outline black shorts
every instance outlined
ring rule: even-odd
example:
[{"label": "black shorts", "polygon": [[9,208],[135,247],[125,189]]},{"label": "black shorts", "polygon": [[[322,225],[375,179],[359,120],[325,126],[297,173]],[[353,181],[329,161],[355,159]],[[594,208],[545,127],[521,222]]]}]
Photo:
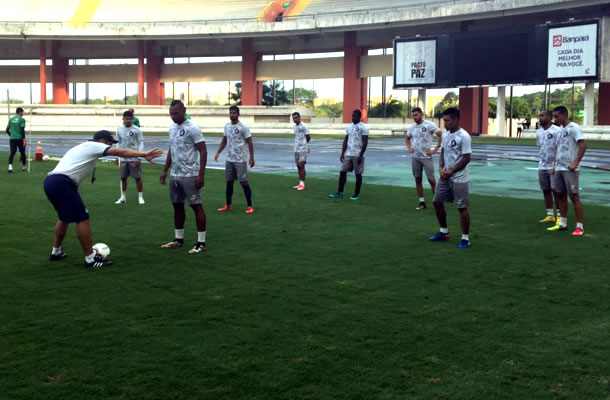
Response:
[{"label": "black shorts", "polygon": [[66,223],[78,223],[89,219],[89,214],[78,191],[78,186],[68,176],[60,174],[48,175],[44,182],[44,190],[49,200],[57,212],[59,220]]}]

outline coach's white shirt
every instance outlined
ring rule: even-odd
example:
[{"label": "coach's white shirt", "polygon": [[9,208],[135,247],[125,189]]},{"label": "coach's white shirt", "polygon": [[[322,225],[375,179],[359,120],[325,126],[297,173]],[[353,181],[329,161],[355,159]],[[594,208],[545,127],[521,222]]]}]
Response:
[{"label": "coach's white shirt", "polygon": [[78,185],[92,172],[96,165],[97,159],[106,155],[107,150],[112,147],[99,142],[88,141],[74,147],[67,152],[53,170],[48,175],[62,174],[69,177]]}]

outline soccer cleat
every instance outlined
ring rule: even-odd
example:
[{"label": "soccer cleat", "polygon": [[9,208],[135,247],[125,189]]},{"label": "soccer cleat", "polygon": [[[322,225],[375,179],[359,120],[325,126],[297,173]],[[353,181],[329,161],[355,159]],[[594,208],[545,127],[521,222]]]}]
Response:
[{"label": "soccer cleat", "polygon": [[254,211],[253,207],[249,206],[248,206],[245,211],[246,214],[250,214],[254,213]]},{"label": "soccer cleat", "polygon": [[449,240],[450,236],[449,233],[437,232],[436,234],[428,239],[430,241],[444,241]]},{"label": "soccer cleat", "polygon": [[191,254],[194,254],[204,252],[208,249],[207,248],[205,242],[197,242],[193,247],[193,248],[188,251],[190,255]]},{"label": "soccer cleat", "polygon": [[8,173],[13,173],[13,168],[11,164],[9,164],[8,169]]},{"label": "soccer cleat", "polygon": [[233,208],[229,205],[224,205],[224,206],[216,210],[219,212],[224,212],[229,211]]},{"label": "soccer cleat", "polygon": [[86,267],[91,269],[95,269],[103,267],[110,266],[114,263],[113,262],[108,260],[104,260],[99,254],[95,254],[94,261],[90,262],[85,262]]},{"label": "soccer cleat", "polygon": [[304,184],[300,184],[296,186],[296,189],[299,191],[305,190],[305,186]]},{"label": "soccer cleat", "polygon": [[556,222],[556,218],[550,214],[543,219],[538,222],[544,223],[547,222]]},{"label": "soccer cleat", "polygon": [[578,227],[572,232],[572,236],[580,236],[584,235],[584,230],[582,228]]},{"label": "soccer cleat", "polygon": [[139,198],[138,203],[142,205],[143,204],[145,204],[145,202],[143,198]]},{"label": "soccer cleat", "polygon": [[462,238],[459,244],[458,243],[458,248],[463,249],[465,249],[471,247],[469,240],[463,239]]},{"label": "soccer cleat", "polygon": [[184,245],[184,241],[181,239],[174,239],[174,240],[161,246],[161,248],[179,248],[183,246]]},{"label": "soccer cleat", "polygon": [[351,196],[350,199],[351,200],[355,201],[359,199],[359,194],[355,194]]},{"label": "soccer cleat", "polygon": [[62,250],[60,254],[51,254],[49,260],[52,261],[58,261],[63,259],[67,257],[67,256]]},{"label": "soccer cleat", "polygon": [[563,231],[567,230],[567,226],[564,226],[566,227],[560,225],[559,222],[557,223],[551,227],[547,228],[547,231]]},{"label": "soccer cleat", "polygon": [[114,203],[117,204],[121,204],[126,202],[126,198],[122,197],[121,197]]},{"label": "soccer cleat", "polygon": [[420,202],[418,206],[417,205],[416,210],[423,210],[427,208],[425,202]]},{"label": "soccer cleat", "polygon": [[340,199],[338,198],[343,198],[343,193],[341,192],[336,192],[336,193],[328,195],[329,198]]},{"label": "soccer cleat", "polygon": [[25,171],[23,172],[27,171],[27,167],[25,166],[23,166],[22,169],[22,171]]}]

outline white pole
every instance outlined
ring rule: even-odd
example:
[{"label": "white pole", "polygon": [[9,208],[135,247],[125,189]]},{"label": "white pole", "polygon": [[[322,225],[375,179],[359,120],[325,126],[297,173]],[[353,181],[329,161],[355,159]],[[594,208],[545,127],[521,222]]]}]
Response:
[{"label": "white pole", "polygon": [[595,84],[593,82],[589,82],[585,84],[584,99],[584,118],[583,125],[590,126],[594,124],[594,88]]}]

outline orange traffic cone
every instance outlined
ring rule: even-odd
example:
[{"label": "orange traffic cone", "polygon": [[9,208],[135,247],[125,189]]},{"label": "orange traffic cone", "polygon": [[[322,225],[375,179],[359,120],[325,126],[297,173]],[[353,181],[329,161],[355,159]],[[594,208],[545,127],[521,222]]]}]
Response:
[{"label": "orange traffic cone", "polygon": [[38,161],[43,161],[43,154],[42,145],[41,141],[37,141],[37,146],[35,154],[35,160]]}]

